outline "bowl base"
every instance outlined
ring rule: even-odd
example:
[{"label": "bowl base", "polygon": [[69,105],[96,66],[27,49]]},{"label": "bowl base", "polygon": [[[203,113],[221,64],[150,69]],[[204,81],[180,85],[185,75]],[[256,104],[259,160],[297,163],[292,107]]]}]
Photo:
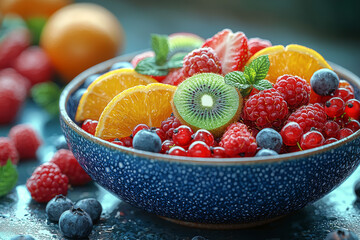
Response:
[{"label": "bowl base", "polygon": [[245,223],[225,224],[216,224],[200,223],[183,221],[175,219],[159,216],[161,218],[170,222],[189,227],[204,229],[225,230],[238,229],[242,229],[255,227],[259,226],[264,225],[277,220],[285,216],[276,217],[271,219],[249,223]]}]

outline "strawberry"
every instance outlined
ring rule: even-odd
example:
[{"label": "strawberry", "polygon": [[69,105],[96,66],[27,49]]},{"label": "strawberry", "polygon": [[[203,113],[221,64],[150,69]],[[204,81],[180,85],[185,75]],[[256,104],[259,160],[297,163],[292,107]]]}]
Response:
[{"label": "strawberry", "polygon": [[206,40],[202,47],[210,47],[214,49],[222,64],[222,68],[223,74],[227,74],[228,72],[241,70],[245,65],[250,55],[246,35],[242,32],[238,32],[234,33],[229,29],[225,29],[212,37]]},{"label": "strawberry", "polygon": [[[139,62],[146,58],[150,57],[154,57],[155,55],[154,51],[146,51],[144,52],[139,54],[134,57],[131,61],[131,63],[134,67],[135,68]],[[149,76],[160,82],[161,82],[167,77],[165,76],[153,76],[151,75]]]},{"label": "strawberry", "polygon": [[179,69],[175,69],[171,70],[164,80],[163,79],[162,83],[171,85],[178,86],[181,82],[185,80],[185,78],[182,71],[184,69],[180,68]]},{"label": "strawberry", "polygon": [[38,83],[45,82],[51,80],[52,75],[53,71],[52,66],[50,60],[48,56],[42,48],[36,46],[32,46],[23,51],[16,59],[13,64],[14,69],[21,74],[30,80],[32,86]]},{"label": "strawberry", "polygon": [[251,56],[255,54],[257,52],[267,47],[273,46],[272,45],[272,44],[269,40],[258,38],[250,38],[248,41],[248,45]]},{"label": "strawberry", "polygon": [[24,28],[20,28],[12,31],[3,39],[0,44],[0,69],[8,67],[10,67],[13,62],[21,53],[23,51],[29,46],[30,46],[31,40],[30,32],[26,29]]},{"label": "strawberry", "polygon": [[25,100],[27,91],[24,85],[20,85],[15,81],[9,78],[0,78],[0,104],[1,108],[0,115],[0,124],[7,124],[13,121],[22,105]]}]

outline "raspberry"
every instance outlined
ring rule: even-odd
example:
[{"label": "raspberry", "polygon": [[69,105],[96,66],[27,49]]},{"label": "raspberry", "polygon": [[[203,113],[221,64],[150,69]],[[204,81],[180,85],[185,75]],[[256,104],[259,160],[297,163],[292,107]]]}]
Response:
[{"label": "raspberry", "polygon": [[23,86],[25,87],[26,91],[28,94],[31,88],[31,84],[29,80],[17,72],[12,68],[5,68],[0,71],[0,79],[9,79],[9,80],[17,83],[18,85]]},{"label": "raspberry", "polygon": [[171,139],[173,134],[173,130],[180,126],[181,124],[179,120],[174,116],[170,116],[167,120],[163,121],[162,121],[161,125],[161,129],[165,132],[168,139]]},{"label": "raspberry", "polygon": [[45,163],[36,168],[31,177],[27,181],[26,186],[30,193],[33,199],[38,202],[48,202],[57,195],[61,194],[66,196],[68,188],[68,178],[65,174],[61,173],[60,168],[56,164],[52,163]]},{"label": "raspberry", "polygon": [[253,55],[257,52],[267,47],[273,46],[269,40],[258,38],[250,38],[248,41],[248,45],[250,54]]},{"label": "raspberry", "polygon": [[91,180],[90,176],[86,173],[77,161],[71,151],[64,149],[60,149],[55,153],[50,162],[56,164],[60,169],[62,173],[66,175],[69,179],[70,184],[74,186],[78,186],[83,185],[91,181]]},{"label": "raspberry", "polygon": [[314,126],[317,130],[321,131],[327,121],[327,116],[324,110],[324,107],[319,104],[309,104],[304,106],[303,106],[298,109],[289,116],[288,121],[289,122],[297,122],[301,127],[304,131],[304,133],[308,132]]},{"label": "raspberry", "polygon": [[52,75],[53,71],[52,65],[50,59],[47,55],[44,50],[36,46],[32,46],[23,51],[17,58],[13,64],[14,69],[18,72],[25,77],[30,80],[32,86],[38,83],[46,82],[51,80]]},{"label": "raspberry", "polygon": [[29,30],[24,28],[20,28],[12,31],[1,41],[0,46],[0,69],[3,68],[10,67],[13,62],[21,53],[23,51],[31,44],[31,36]]},{"label": "raspberry", "polygon": [[7,162],[10,159],[13,164],[17,164],[19,159],[19,156],[15,146],[13,142],[10,138],[4,137],[0,137],[0,166],[4,166]]},{"label": "raspberry", "polygon": [[6,124],[10,123],[15,120],[16,116],[25,100],[27,93],[26,87],[24,85],[20,85],[17,81],[13,81],[12,79],[8,78],[2,78],[0,75],[0,104],[1,108],[0,115],[0,124]]},{"label": "raspberry", "polygon": [[288,107],[286,102],[282,96],[274,88],[270,88],[259,92],[259,93],[252,96],[246,102],[243,111],[243,116],[244,120],[254,121],[258,128],[263,128],[270,127],[279,128],[283,124],[284,120],[288,113]]},{"label": "raspberry", "polygon": [[203,47],[205,48],[200,48],[194,50],[184,57],[183,68],[183,74],[185,78],[187,78],[199,73],[210,73],[208,72],[221,74],[222,73],[222,69],[219,57],[218,57],[213,49],[208,47]]},{"label": "raspberry", "polygon": [[224,148],[227,155],[231,157],[240,156],[254,156],[256,152],[257,146],[255,138],[251,134],[248,130],[247,126],[245,124],[237,122],[229,125],[222,138],[219,145]]},{"label": "raspberry", "polygon": [[311,89],[309,84],[303,79],[297,76],[287,75],[283,75],[278,78],[274,87],[280,94],[285,100],[290,108],[295,109],[303,105],[305,105],[309,103]]},{"label": "raspberry", "polygon": [[9,137],[11,138],[15,145],[20,157],[20,159],[31,159],[36,158],[36,152],[42,142],[36,131],[33,129],[31,125],[25,124],[20,124],[11,128],[9,132]]}]

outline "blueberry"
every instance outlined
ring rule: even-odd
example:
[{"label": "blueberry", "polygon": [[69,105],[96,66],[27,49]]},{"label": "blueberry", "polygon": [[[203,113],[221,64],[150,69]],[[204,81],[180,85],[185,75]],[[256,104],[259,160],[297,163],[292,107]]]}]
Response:
[{"label": "blueberry", "polygon": [[116,69],[129,68],[133,69],[133,65],[131,63],[127,62],[118,62],[114,64],[113,64],[110,69],[109,71],[116,70]]},{"label": "blueberry", "polygon": [[257,156],[274,156],[279,154],[275,151],[270,149],[262,149],[258,151],[256,155]]},{"label": "blueberry", "polygon": [[88,198],[80,200],[73,206],[76,208],[80,208],[89,214],[89,215],[94,223],[96,221],[99,219],[102,212],[102,207],[99,201],[98,201],[94,198]]},{"label": "blueberry", "polygon": [[92,220],[91,219],[88,213],[79,208],[71,208],[71,209],[64,212],[61,216],[59,220],[59,228],[62,233],[65,237],[72,238],[85,238],[91,233],[93,226]]},{"label": "blueberry", "polygon": [[310,80],[311,88],[312,86],[313,91],[319,95],[324,96],[329,96],[337,90],[339,86],[339,79],[336,73],[329,69],[325,69],[325,68],[317,71],[313,74]]},{"label": "blueberry", "polygon": [[359,240],[359,238],[352,232],[348,230],[343,229],[339,229],[330,233],[326,236],[325,240]]},{"label": "blueberry", "polygon": [[9,240],[35,240],[32,236],[28,235],[17,235],[13,237]]},{"label": "blueberry", "polygon": [[142,129],[144,130],[141,130],[134,136],[133,141],[133,147],[136,149],[153,152],[157,153],[160,152],[161,148],[161,140],[159,136],[157,135],[155,131],[146,129]]},{"label": "blueberry", "polygon": [[57,150],[64,149],[69,149],[69,147],[67,143],[64,135],[60,135],[55,139],[54,144],[54,145]]},{"label": "blueberry", "polygon": [[49,220],[54,222],[58,222],[61,215],[61,214],[67,210],[71,209],[73,205],[73,203],[71,200],[61,194],[56,196],[47,203],[46,208],[46,212]]},{"label": "blueberry", "polygon": [[355,193],[358,199],[360,199],[360,181],[358,181],[355,185],[355,190],[354,188],[355,192]]},{"label": "blueberry", "polygon": [[91,83],[95,81],[98,77],[102,75],[103,74],[92,74],[94,75],[89,75],[91,76],[87,77],[83,85],[83,87],[87,89]]},{"label": "blueberry", "polygon": [[86,90],[85,88],[79,88],[75,93],[74,92],[68,102],[68,111],[70,118],[74,120],[78,105],[80,100],[82,96]]},{"label": "blueberry", "polygon": [[263,148],[270,149],[275,151],[279,153],[281,149],[283,143],[281,135],[275,130],[271,128],[264,128],[257,134],[256,139],[256,140],[258,147]]}]

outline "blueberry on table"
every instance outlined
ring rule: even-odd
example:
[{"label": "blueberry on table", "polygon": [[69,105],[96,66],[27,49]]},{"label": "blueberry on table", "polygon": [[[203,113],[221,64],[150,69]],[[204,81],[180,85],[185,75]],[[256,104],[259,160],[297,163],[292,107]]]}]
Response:
[{"label": "blueberry on table", "polygon": [[65,149],[69,149],[69,147],[67,143],[64,135],[60,135],[55,139],[54,143],[54,147],[55,145],[56,150]]},{"label": "blueberry on table", "polygon": [[71,209],[64,212],[61,216],[59,220],[59,226],[60,230],[65,237],[78,239],[79,238],[86,238],[91,233],[93,226],[93,224],[91,218],[88,213],[79,208],[71,208]]},{"label": "blueberry on table", "polygon": [[354,190],[356,195],[359,200],[360,198],[360,181],[358,181],[355,185],[355,189]]},{"label": "blueberry on table", "polygon": [[257,134],[256,139],[256,140],[258,147],[262,148],[269,149],[273,150],[277,152],[280,152],[283,142],[281,135],[275,130],[271,128],[264,128]]},{"label": "blueberry on table", "polygon": [[54,222],[58,222],[61,215],[61,214],[67,210],[71,209],[73,207],[73,203],[71,200],[61,194],[56,196],[48,202],[46,206],[46,210],[47,216],[49,220]]},{"label": "blueberry on table", "polygon": [[323,96],[329,96],[337,90],[339,86],[339,78],[335,72],[329,69],[324,68],[324,69],[317,70],[312,76],[310,80],[310,83],[311,87],[316,94]]},{"label": "blueberry on table", "polygon": [[32,236],[28,235],[18,235],[13,237],[9,240],[35,240]]},{"label": "blueberry on table", "polygon": [[339,229],[330,233],[326,236],[325,240],[359,240],[359,238],[352,232],[348,230],[344,229]]},{"label": "blueberry on table", "polygon": [[259,150],[255,156],[257,157],[262,156],[274,156],[279,154],[275,151],[270,149],[262,149],[260,150]]},{"label": "blueberry on table", "polygon": [[99,219],[102,212],[102,206],[99,201],[94,198],[87,198],[85,199],[79,200],[79,201],[75,203],[74,208],[80,208],[86,212],[87,213],[88,213],[94,223],[96,221]]},{"label": "blueberry on table", "polygon": [[136,149],[157,153],[160,152],[162,144],[160,137],[157,135],[155,131],[151,130],[144,129],[142,130],[141,130],[134,136],[133,141],[133,147]]}]

